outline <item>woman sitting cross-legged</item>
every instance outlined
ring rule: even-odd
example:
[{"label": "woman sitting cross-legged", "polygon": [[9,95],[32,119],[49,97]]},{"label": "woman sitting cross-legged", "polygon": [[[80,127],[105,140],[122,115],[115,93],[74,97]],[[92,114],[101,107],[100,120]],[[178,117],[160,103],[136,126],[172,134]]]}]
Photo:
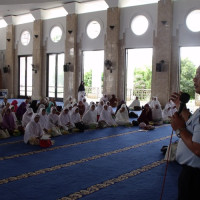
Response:
[{"label": "woman sitting cross-legged", "polygon": [[38,123],[40,119],[40,115],[36,113],[34,113],[32,117],[30,122],[27,125],[25,129],[24,140],[24,142],[27,144],[28,143],[32,145],[39,145],[40,143],[40,139],[44,133],[43,132],[42,127],[41,129],[40,123]]},{"label": "woman sitting cross-legged", "polygon": [[118,125],[127,125],[127,126],[131,125],[131,121],[130,123],[129,118],[128,111],[125,104],[122,104],[121,108],[117,111],[115,120]]},{"label": "woman sitting cross-legged", "polygon": [[81,117],[79,113],[79,108],[76,106],[75,105],[72,109],[71,120],[72,124],[82,132],[84,132],[84,131],[87,127],[85,125],[81,120]]},{"label": "woman sitting cross-legged", "polygon": [[138,120],[139,126],[140,128],[148,130],[154,129],[155,128],[148,123],[151,123],[152,121],[152,111],[149,105],[150,104],[145,104],[141,114],[138,119],[137,122]]},{"label": "woman sitting cross-legged", "polygon": [[100,127],[115,126],[117,126],[117,124],[112,116],[111,112],[108,110],[108,105],[104,104],[103,109],[100,115],[99,119]]},{"label": "woman sitting cross-legged", "polygon": [[95,110],[95,106],[96,105],[92,104],[90,105],[90,109],[84,114],[82,119],[84,124],[88,125],[90,128],[96,128],[98,127],[97,116],[97,110]]},{"label": "woman sitting cross-legged", "polygon": [[60,124],[63,130],[64,129],[65,131],[70,130],[74,127],[71,121],[70,115],[69,113],[69,109],[67,105],[66,107],[64,107],[59,116]]},{"label": "woman sitting cross-legged", "polygon": [[152,118],[154,125],[162,125],[163,124],[162,111],[162,110],[159,104],[156,104],[154,108],[152,110]]},{"label": "woman sitting cross-legged", "polygon": [[51,112],[48,116],[48,130],[52,137],[53,136],[57,136],[62,135],[60,129],[61,125],[60,127],[60,123],[58,115],[56,113],[57,111],[55,106],[54,106],[52,107],[51,108]]}]

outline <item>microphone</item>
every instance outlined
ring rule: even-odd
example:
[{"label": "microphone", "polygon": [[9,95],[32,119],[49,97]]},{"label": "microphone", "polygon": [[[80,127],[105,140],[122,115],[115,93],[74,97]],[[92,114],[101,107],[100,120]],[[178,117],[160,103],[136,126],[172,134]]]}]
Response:
[{"label": "microphone", "polygon": [[190,95],[187,93],[182,93],[180,96],[179,101],[180,99],[180,104],[178,112],[179,115],[182,111],[183,109],[184,108],[186,107],[186,102],[187,104],[190,99]]}]

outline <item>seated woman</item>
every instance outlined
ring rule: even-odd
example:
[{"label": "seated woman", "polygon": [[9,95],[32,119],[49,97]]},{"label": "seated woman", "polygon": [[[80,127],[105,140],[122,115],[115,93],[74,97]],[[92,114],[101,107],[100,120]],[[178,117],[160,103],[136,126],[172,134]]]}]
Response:
[{"label": "seated woman", "polygon": [[3,120],[1,126],[3,129],[7,129],[10,135],[13,135],[15,129],[16,131],[17,127],[17,126],[15,122],[14,118],[10,109],[9,107],[5,112],[4,117],[3,115]]},{"label": "seated woman", "polygon": [[107,109],[111,114],[113,118],[115,118],[115,114],[112,107],[110,106],[110,102],[108,101],[106,102],[107,106]]},{"label": "seated woman", "polygon": [[152,111],[149,105],[147,104],[145,104],[141,114],[137,120],[139,125],[139,127],[143,128],[144,129],[153,129],[153,128],[149,123],[153,122],[152,121]]},{"label": "seated woman", "polygon": [[136,97],[134,101],[133,99],[133,101],[129,106],[129,107],[131,110],[140,111],[141,109],[140,102],[137,96]]},{"label": "seated woman", "polygon": [[59,116],[60,124],[63,129],[67,131],[68,130],[72,129],[73,127],[73,123],[72,125],[71,119],[69,114],[69,110],[67,106],[65,107],[64,107]]},{"label": "seated woman", "polygon": [[60,123],[58,115],[56,113],[57,111],[55,106],[51,107],[51,112],[48,116],[48,126],[47,124],[48,130],[51,136],[57,136],[62,135],[60,129]]},{"label": "seated woman", "polygon": [[131,125],[131,122],[129,121],[129,117],[127,109],[125,104],[124,103],[118,111],[117,111],[115,120],[118,125]]},{"label": "seated woman", "polygon": [[103,101],[100,101],[97,106],[96,108],[97,114],[97,122],[99,119],[100,113],[102,112],[104,103]]},{"label": "seated woman", "polygon": [[83,101],[82,101],[85,106],[85,114],[89,109],[90,107],[87,101],[86,102],[86,98],[83,98]]},{"label": "seated woman", "polygon": [[84,124],[88,125],[90,128],[96,128],[98,127],[97,116],[97,111],[95,110],[95,106],[96,105],[92,104],[90,105],[90,109],[84,114],[82,119]]},{"label": "seated woman", "polygon": [[1,112],[0,113],[0,139],[3,139],[11,137],[10,136],[10,135],[7,129],[3,129],[2,126],[3,118]]},{"label": "seated woman", "polygon": [[32,102],[31,102],[29,107],[32,108],[34,113],[36,113],[38,108],[37,101],[38,100],[32,100]]},{"label": "seated woman", "polygon": [[152,110],[152,118],[154,125],[162,125],[163,124],[162,111],[161,106],[160,108],[159,104],[156,104],[154,108]]},{"label": "seated woman", "polygon": [[14,112],[16,112],[18,107],[18,101],[17,100],[13,100],[11,104],[12,105],[14,106]]},{"label": "seated woman", "polygon": [[86,127],[82,121],[81,122],[81,117],[79,113],[79,108],[76,106],[72,108],[71,121],[73,125],[74,126],[80,130],[81,132],[85,132],[83,131],[87,128]]},{"label": "seated woman", "polygon": [[16,116],[19,122],[20,121],[21,122],[23,116],[27,109],[27,105],[26,102],[22,102],[19,106],[16,111]]},{"label": "seated woman", "polygon": [[169,100],[166,104],[164,109],[163,110],[162,115],[164,124],[165,123],[170,123],[170,117],[172,117],[175,112],[177,112],[176,106],[173,101],[169,99]]},{"label": "seated woman", "polygon": [[10,105],[10,109],[13,116],[14,120],[17,126],[18,122],[14,109],[15,111],[15,109],[14,105]]},{"label": "seated woman", "polygon": [[25,128],[26,126],[31,120],[33,113],[33,109],[32,108],[28,108],[26,112],[24,114],[22,118],[22,127]]},{"label": "seated woman", "polygon": [[82,119],[82,117],[85,111],[85,106],[82,101],[79,101],[78,106],[79,109],[79,113]]},{"label": "seated woman", "polygon": [[48,133],[48,117],[46,113],[46,109],[44,108],[40,108],[40,110],[38,114],[40,115],[40,118],[39,123],[44,133]]},{"label": "seated woman", "polygon": [[99,118],[99,122],[101,125],[101,127],[113,126],[117,126],[117,124],[113,117],[112,116],[111,112],[108,110],[108,108],[107,104],[104,104],[103,109],[101,113]]},{"label": "seated woman", "polygon": [[112,107],[117,107],[117,104],[118,100],[115,95],[116,94],[112,94],[111,98],[109,100],[111,108]]},{"label": "seated woman", "polygon": [[28,143],[32,145],[39,145],[40,143],[40,138],[42,137],[43,133],[42,129],[40,125],[40,123],[38,123],[40,119],[40,115],[36,113],[34,113],[31,119],[31,120],[27,125],[25,129],[24,140],[24,142],[27,144]]},{"label": "seated woman", "polygon": [[54,107],[54,103],[50,101],[49,101],[48,105],[46,109],[47,116],[49,114],[50,114],[52,106],[53,107]]}]

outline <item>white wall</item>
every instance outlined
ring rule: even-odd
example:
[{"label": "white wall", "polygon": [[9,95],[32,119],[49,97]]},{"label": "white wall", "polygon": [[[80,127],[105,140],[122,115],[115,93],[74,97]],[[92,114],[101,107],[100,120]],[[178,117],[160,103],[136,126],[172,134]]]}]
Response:
[{"label": "white wall", "polygon": [[173,32],[174,36],[176,33],[176,29],[179,29],[179,46],[200,46],[200,34],[199,32],[195,33],[190,31],[186,26],[186,18],[189,13],[193,10],[196,9],[200,9],[200,0],[176,0],[174,3],[174,8],[173,15],[174,13],[173,20],[174,24],[173,25]]},{"label": "white wall", "polygon": [[[140,48],[153,47],[153,31],[156,30],[157,18],[157,4],[150,4],[141,6],[136,6],[124,8],[123,7],[120,11],[120,39],[124,38],[123,37],[123,33],[125,33],[125,48]],[[131,28],[131,23],[133,18],[138,15],[142,15],[146,16],[149,21],[149,27],[147,31],[144,35],[140,36],[135,35],[132,31]]]},{"label": "white wall", "polygon": [[[104,39],[106,31],[107,21],[107,11],[99,11],[101,12],[97,12],[82,14],[78,15],[78,36],[77,38],[78,42],[81,42],[82,50],[99,50],[104,49]],[[95,39],[91,39],[87,36],[86,29],[87,25],[92,21],[97,21],[100,23],[101,27],[101,31],[99,36]]]},{"label": "white wall", "polygon": [[[66,30],[66,17],[60,17],[62,18],[57,18],[46,20],[44,20],[43,25],[43,41],[44,45],[46,42],[47,46],[46,53],[58,53],[65,52],[65,48]],[[51,29],[55,26],[61,26],[59,27],[63,30],[63,34],[62,37],[60,41],[56,43],[51,40],[50,35],[50,33]]]},{"label": "white wall", "polygon": [[6,48],[6,27],[4,28],[0,28],[0,50],[5,50]]},{"label": "white wall", "polygon": [[[146,5],[121,8],[120,13],[120,39],[122,39],[125,33],[125,48],[136,48],[153,47],[153,33],[156,29],[157,19],[157,4],[148,4]],[[78,15],[78,33],[77,37],[78,42],[81,42],[81,46],[82,50],[97,50],[104,49],[104,40],[106,32],[107,20],[107,11],[102,11],[82,14]],[[200,0],[174,0],[173,25],[173,35],[175,35],[178,28],[179,30],[179,46],[200,46],[200,33],[193,33],[186,27],[185,20],[188,13],[196,8],[196,9],[200,9]],[[62,17],[54,19],[44,20],[44,25],[43,29],[44,33],[43,38],[43,42],[47,44],[47,53],[64,52],[65,50],[66,21],[66,17]],[[33,42],[33,37],[31,34],[31,40],[29,45],[25,46],[22,45],[20,39],[21,33],[25,30],[29,30],[33,35],[33,23],[26,23],[28,24],[16,25],[16,44],[18,44],[18,55],[25,55],[32,54]],[[130,27],[131,21],[137,14],[142,14],[146,16],[150,21],[150,25],[148,31],[142,36],[135,36]],[[100,34],[97,38],[92,40],[88,38],[86,31],[87,24],[92,20],[96,20],[101,24],[102,30]],[[53,43],[50,38],[50,29],[55,25],[60,25],[64,32],[63,36],[58,43]],[[0,50],[6,50],[6,27],[4,28],[0,28]]]}]

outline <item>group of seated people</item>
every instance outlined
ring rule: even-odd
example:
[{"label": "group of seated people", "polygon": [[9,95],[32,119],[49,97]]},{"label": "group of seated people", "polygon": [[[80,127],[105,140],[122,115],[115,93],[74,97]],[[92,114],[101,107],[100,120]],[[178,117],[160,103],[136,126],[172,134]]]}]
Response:
[{"label": "group of seated people", "polygon": [[164,123],[170,123],[170,118],[177,110],[175,105],[169,98],[169,100],[166,104],[163,110],[162,109],[160,102],[159,102],[157,97],[152,97],[152,100],[148,103],[144,105],[140,116],[139,117],[137,121],[138,122],[140,127],[146,129],[153,129],[152,125],[161,125]]},{"label": "group of seated people", "polygon": [[[41,137],[46,136],[52,137],[57,136],[71,132],[78,131],[82,132],[86,129],[90,129],[121,126],[131,126],[136,124],[131,121],[129,117],[131,112],[125,101],[118,102],[117,98],[113,94],[109,99],[107,95],[103,95],[103,96],[98,103],[90,102],[90,104],[87,102],[85,96],[77,102],[72,96],[68,97],[63,106],[57,106],[54,98],[42,98],[39,102],[28,97],[18,106],[17,100],[13,100],[10,105],[5,97],[0,107],[0,138],[5,138],[11,135],[24,134],[24,142],[34,145],[38,145]],[[163,119],[160,118],[160,104],[156,103],[159,100],[151,100],[153,101],[143,107],[141,114],[137,120],[137,125],[145,129],[151,129],[150,125],[159,125]],[[168,107],[166,104],[166,116],[168,117],[167,112],[171,111],[170,101]],[[133,112],[136,118],[139,116]],[[117,110],[114,112],[113,106]],[[154,124],[151,124],[152,120]]]}]

